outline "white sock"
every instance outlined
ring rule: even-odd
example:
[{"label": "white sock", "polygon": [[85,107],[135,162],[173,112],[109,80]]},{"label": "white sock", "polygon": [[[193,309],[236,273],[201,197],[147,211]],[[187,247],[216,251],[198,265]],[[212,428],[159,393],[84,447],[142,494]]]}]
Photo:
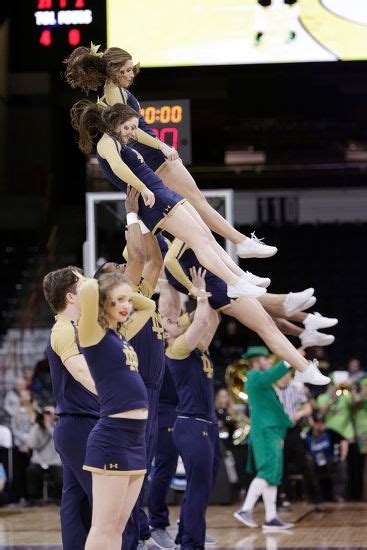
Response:
[{"label": "white sock", "polygon": [[264,7],[258,4],[255,7],[255,31],[264,33],[266,32],[267,24],[267,19],[266,10],[269,8],[264,8]]},{"label": "white sock", "polygon": [[264,503],[265,511],[265,516],[267,522],[273,519],[277,516],[276,506],[277,492],[277,486],[267,484],[262,493]]},{"label": "white sock", "polygon": [[265,488],[269,484],[263,479],[255,477],[251,483],[248,490],[244,503],[241,509],[243,511],[248,511],[252,512],[257,501],[262,494]]},{"label": "white sock", "polygon": [[297,21],[300,14],[300,8],[298,4],[298,3],[292,5],[288,5],[287,10],[287,15],[288,27],[289,31],[294,32],[296,31],[297,26]]}]

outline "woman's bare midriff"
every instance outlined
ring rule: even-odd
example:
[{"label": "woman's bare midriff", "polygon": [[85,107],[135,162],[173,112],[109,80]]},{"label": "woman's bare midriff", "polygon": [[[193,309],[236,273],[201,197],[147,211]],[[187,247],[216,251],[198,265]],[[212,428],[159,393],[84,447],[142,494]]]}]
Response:
[{"label": "woman's bare midriff", "polygon": [[119,418],[140,419],[147,419],[148,415],[148,409],[144,408],[140,409],[136,409],[122,412],[114,414],[109,415],[109,417]]}]

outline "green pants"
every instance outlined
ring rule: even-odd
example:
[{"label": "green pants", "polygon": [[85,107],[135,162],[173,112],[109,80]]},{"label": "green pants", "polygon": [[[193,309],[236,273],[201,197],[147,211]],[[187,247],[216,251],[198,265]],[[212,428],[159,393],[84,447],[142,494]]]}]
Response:
[{"label": "green pants", "polygon": [[271,485],[280,485],[283,473],[283,454],[284,428],[272,427],[267,427],[260,430],[255,430],[251,429],[250,435],[252,448],[254,456],[256,469],[256,477],[264,479]]}]

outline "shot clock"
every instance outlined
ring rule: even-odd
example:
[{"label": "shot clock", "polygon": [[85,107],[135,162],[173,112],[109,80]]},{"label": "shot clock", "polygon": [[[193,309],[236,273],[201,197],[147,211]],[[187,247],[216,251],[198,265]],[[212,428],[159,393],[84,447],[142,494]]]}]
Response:
[{"label": "shot clock", "polygon": [[161,141],[177,149],[184,164],[191,164],[191,133],[190,110],[190,101],[187,99],[179,100],[142,101],[140,104],[141,108],[141,112],[147,123],[151,125],[154,131]]}]

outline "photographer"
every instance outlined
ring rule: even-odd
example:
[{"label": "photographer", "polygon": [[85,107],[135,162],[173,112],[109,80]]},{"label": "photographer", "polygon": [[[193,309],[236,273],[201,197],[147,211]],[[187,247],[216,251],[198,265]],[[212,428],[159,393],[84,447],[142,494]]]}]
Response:
[{"label": "photographer", "polygon": [[38,499],[42,498],[42,493],[43,481],[46,475],[49,482],[50,492],[53,499],[57,501],[61,500],[62,480],[62,470],[60,458],[55,449],[53,438],[54,425],[55,421],[53,406],[45,406],[41,413],[37,415],[35,424],[32,427],[28,436],[28,445],[33,451],[31,458],[31,462],[27,470],[27,483],[29,499],[31,503]]}]

